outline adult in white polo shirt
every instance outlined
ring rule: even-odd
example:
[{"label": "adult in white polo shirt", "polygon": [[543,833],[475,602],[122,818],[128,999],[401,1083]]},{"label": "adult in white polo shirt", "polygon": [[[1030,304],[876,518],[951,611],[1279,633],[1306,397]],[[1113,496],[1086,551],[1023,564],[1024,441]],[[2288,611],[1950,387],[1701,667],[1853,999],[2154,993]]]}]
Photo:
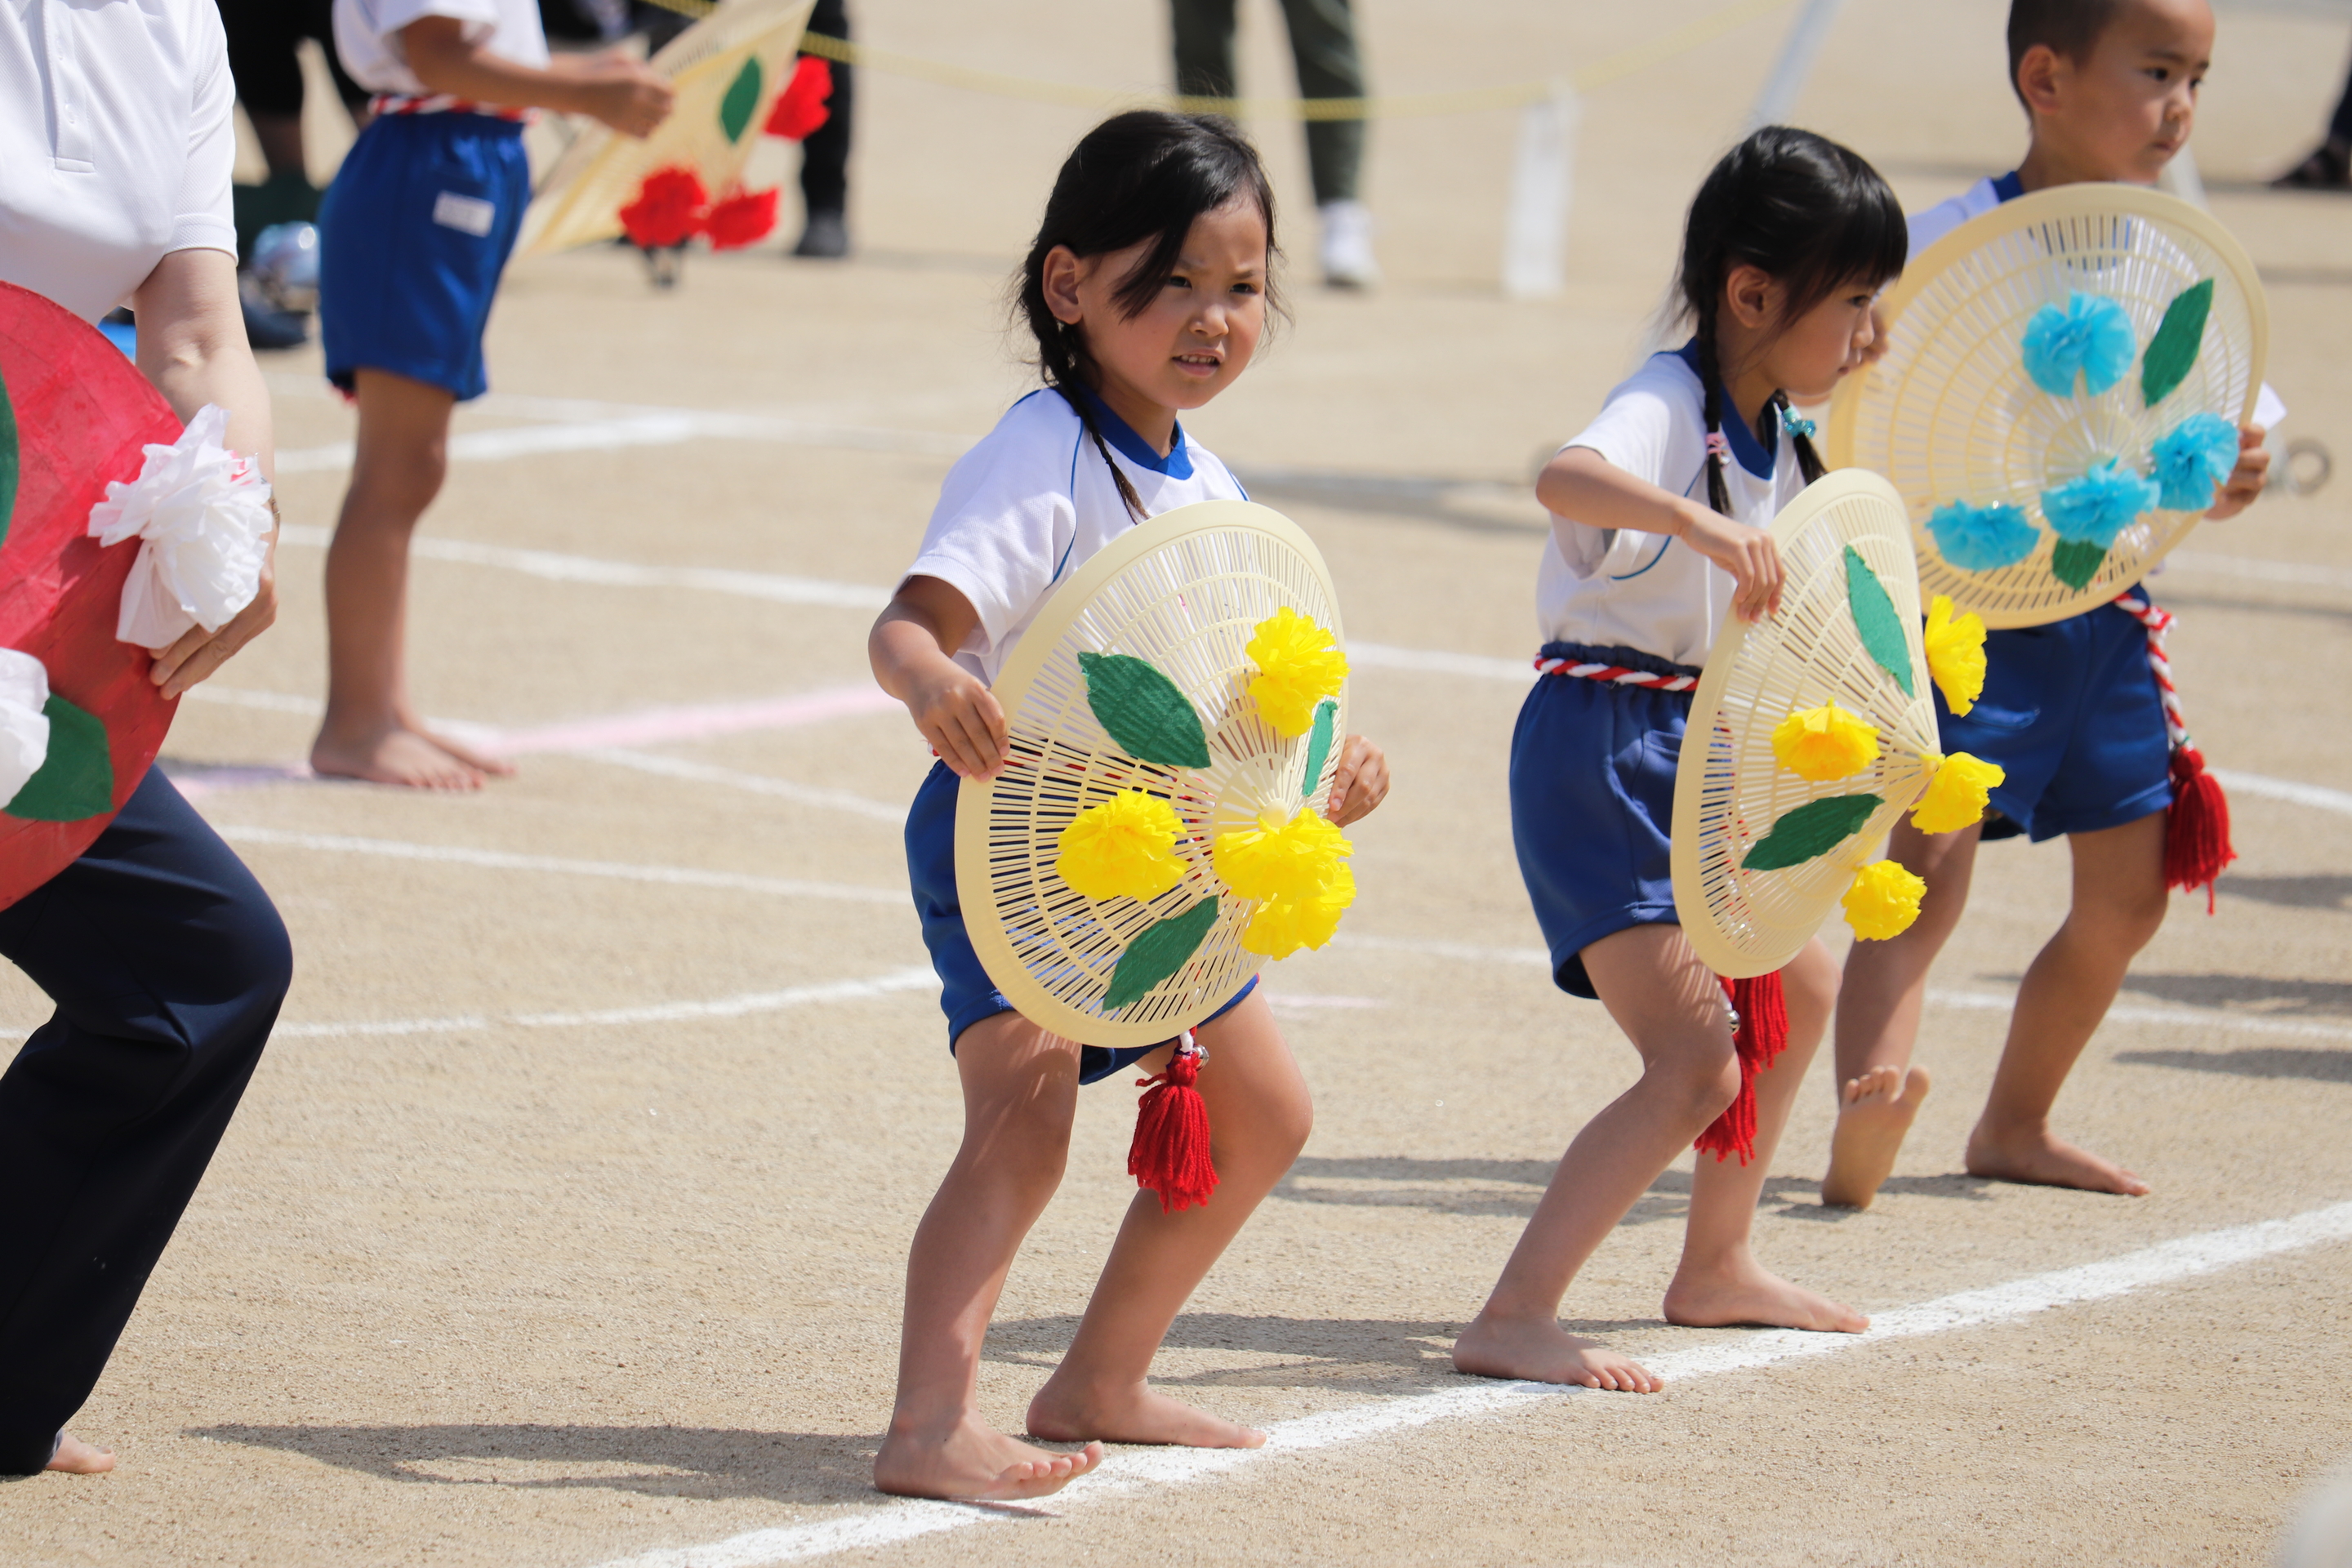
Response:
[{"label": "adult in white polo shirt", "polygon": [[[110,825],[75,864],[0,912],[0,951],[59,1005],[0,1077],[0,1474],[110,1469],[112,1457],[61,1430],[89,1395],[236,1107],[273,1025],[291,972],[285,931],[265,892],[154,767]],[[234,93],[215,0],[12,0],[0,6],[0,279],[47,296],[92,321],[122,302],[137,312],[137,363],[184,420],[209,403],[228,411],[228,445],[272,467],[268,398],[245,338],[236,291],[229,184]],[[204,679],[275,618],[275,594],[267,567],[254,603],[214,634],[198,627],[154,658],[153,679],[171,696]]]}]

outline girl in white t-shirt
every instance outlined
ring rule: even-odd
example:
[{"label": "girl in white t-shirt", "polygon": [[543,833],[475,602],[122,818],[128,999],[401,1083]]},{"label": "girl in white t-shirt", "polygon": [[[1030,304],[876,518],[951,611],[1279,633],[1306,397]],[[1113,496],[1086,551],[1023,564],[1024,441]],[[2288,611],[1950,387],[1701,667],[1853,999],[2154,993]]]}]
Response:
[{"label": "girl in white t-shirt", "polygon": [[[1173,1045],[1110,1052],[1055,1037],[1014,1012],[987,976],[965,933],[954,878],[953,831],[959,777],[992,777],[1008,760],[1006,719],[988,688],[1051,590],[1111,540],[1150,515],[1198,500],[1246,498],[1223,463],[1187,439],[1177,413],[1203,405],[1245,368],[1265,328],[1275,256],[1272,194],[1254,151],[1226,121],[1138,111],[1115,117],[1083,138],[1061,170],[1019,283],[1019,312],[1034,335],[1045,388],[1020,401],[950,474],[918,557],[870,637],[872,666],[940,757],[915,800],[906,829],[912,889],[936,970],[967,1108],[963,1145],[917,1232],[910,1255],[896,1407],[874,1471],[884,1491],[949,1498],[1030,1498],[1057,1489],[1100,1462],[1100,1441],[1255,1447],[1264,1435],[1182,1405],[1148,1386],[1150,1363],[1176,1312],[1303,1145],[1312,1119],[1307,1089],[1264,1000],[1246,985],[1197,1032],[1215,1064],[1197,1083],[1209,1110],[1219,1186],[1208,1205],[1167,1213],[1152,1193],[1137,1194],[1069,1352],[1027,1411],[1032,1436],[1087,1444],[1077,1454],[1039,1449],[988,1427],[975,1409],[978,1361],[994,1304],[1023,1238],[1058,1186],[1080,1086],[1135,1064],[1157,1073]],[[1337,824],[1361,818],[1386,795],[1386,764],[1377,747],[1349,738],[1329,799]]]},{"label": "girl in white t-shirt", "polygon": [[[1790,398],[1822,399],[1872,345],[1871,302],[1906,260],[1904,215],[1884,181],[1853,152],[1805,132],[1768,126],[1727,154],[1701,186],[1687,220],[1677,288],[1696,335],[1681,351],[1656,354],[1611,394],[1600,416],[1549,463],[1537,489],[1555,520],[1538,584],[1543,652],[1514,737],[1510,776],[1517,850],[1561,989],[1601,1000],[1643,1058],[1640,1081],[1592,1119],[1570,1145],[1488,1302],[1455,1344],[1454,1365],[1467,1373],[1652,1393],[1661,1381],[1633,1362],[1562,1331],[1556,1319],[1566,1289],[1584,1261],[1684,1147],[1700,1142],[1683,1258],[1664,1300],[1666,1320],[1689,1326],[1747,1323],[1859,1332],[1866,1319],[1765,1271],[1748,1247],[1754,1207],[1799,1082],[1823,1031],[1838,984],[1837,964],[1815,941],[1783,970],[1788,1043],[1776,1062],[1744,1081],[1723,985],[1695,956],[1675,921],[1668,843],[1676,764],[1696,679],[1728,611],[1751,620],[1777,612],[1783,570],[1766,525],[1822,468]],[[1727,1110],[1748,1089],[1754,1093],[1753,1139]]]}]

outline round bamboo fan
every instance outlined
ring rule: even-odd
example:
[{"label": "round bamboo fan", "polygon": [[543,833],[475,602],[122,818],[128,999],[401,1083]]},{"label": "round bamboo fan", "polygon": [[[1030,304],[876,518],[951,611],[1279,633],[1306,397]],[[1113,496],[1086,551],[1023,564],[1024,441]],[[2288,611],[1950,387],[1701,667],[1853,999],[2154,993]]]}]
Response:
[{"label": "round bamboo fan", "polygon": [[670,80],[675,95],[671,115],[643,141],[619,134],[590,120],[550,171],[527,216],[519,249],[528,257],[615,238],[624,232],[619,210],[633,200],[648,173],[673,165],[693,168],[713,197],[737,183],[778,93],[792,79],[797,47],[814,0],[721,0],[718,6],[651,58],[650,66]]},{"label": "round bamboo fan", "polygon": [[[2195,206],[2156,192],[2116,184],[2078,184],[2023,195],[1961,226],[1912,261],[1885,303],[1889,349],[1879,363],[1845,380],[1832,406],[1829,462],[1885,474],[1903,497],[1915,534],[1922,593],[1947,595],[1993,628],[2046,624],[2109,600],[2136,582],[2194,526],[2205,509],[2142,511],[2119,531],[2093,570],[2085,546],[2065,558],[2043,512],[2042,495],[2111,458],[2135,475],[2147,472],[2154,443],[2192,414],[2212,414],[2236,426],[2250,417],[2260,388],[2268,337],[2265,300],[2252,259],[2224,228]],[[2021,348],[2030,321],[2046,306],[2063,311],[2076,294],[2114,301],[2128,319],[2138,350],[2127,373],[2095,396],[2078,375],[2066,396],[2047,393],[2029,374]],[[2021,559],[1987,570],[1965,570],[1946,559],[1927,522],[1950,502],[2017,508],[2039,535]],[[2194,293],[2212,285],[2186,374],[2175,385],[2157,363],[2178,355],[2152,349],[2170,317],[2175,349],[2196,313]]]},{"label": "round bamboo fan", "polygon": [[[1894,487],[1873,473],[1851,470],[1826,476],[1792,500],[1771,525],[1788,578],[1779,615],[1755,625],[1727,618],[1696,690],[1678,764],[1672,830],[1672,876],[1677,911],[1687,940],[1707,967],[1728,979],[1758,975],[1780,969],[1818,930],[1895,817],[1924,792],[1931,776],[1923,756],[1939,749],[1921,631],[1922,614],[1909,527]],[[1780,766],[1770,737],[1789,714],[1832,701],[1879,729],[1878,762],[1847,778],[1813,784]],[[1757,869],[1742,865],[1784,817],[1818,801],[1869,795],[1880,802],[1866,811],[1855,801],[1853,830],[1825,852],[1782,868]],[[1891,603],[1892,620],[1882,617],[1876,655],[1857,616],[1853,557],[1857,558]],[[1907,674],[1909,689],[1879,661],[1881,653]]]},{"label": "round bamboo fan", "polygon": [[[1239,944],[1255,906],[1223,888],[1211,867],[1211,846],[1219,831],[1248,826],[1267,811],[1286,817],[1329,789],[1347,723],[1344,687],[1308,734],[1286,739],[1267,722],[1246,690],[1254,668],[1244,649],[1258,624],[1286,606],[1327,628],[1344,644],[1336,596],[1318,550],[1283,515],[1254,503],[1219,500],[1176,509],[1133,529],[1099,552],[1048,600],[1001,672],[993,691],[1009,717],[1012,762],[993,781],[963,780],[956,816],[956,866],[968,933],[991,978],[1021,1015],[1065,1037],[1108,1048],[1149,1045],[1173,1037],[1221,1007],[1265,961]],[[1186,867],[1181,881],[1155,900],[1090,900],[1067,885],[1054,868],[1061,833],[1081,809],[1136,788],[1171,802],[1183,827],[1175,849]],[[1209,766],[1199,769],[1139,763],[1115,744],[1091,707],[1081,655],[1132,655],[1160,670],[1188,700],[1205,736]],[[1159,922],[1192,910],[1217,897],[1215,920],[1181,970],[1116,1010],[1103,1005],[1119,956],[1138,936]]]}]

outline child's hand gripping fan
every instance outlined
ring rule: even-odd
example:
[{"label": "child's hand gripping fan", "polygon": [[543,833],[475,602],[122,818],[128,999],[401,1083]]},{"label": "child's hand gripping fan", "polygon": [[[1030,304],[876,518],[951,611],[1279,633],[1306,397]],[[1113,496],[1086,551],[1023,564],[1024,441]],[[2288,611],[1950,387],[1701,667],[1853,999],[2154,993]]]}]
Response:
[{"label": "child's hand gripping fan", "polygon": [[1216,1183],[1195,1079],[1206,1061],[1191,1030],[1233,1000],[1265,961],[1328,943],[1355,892],[1347,840],[1328,817],[1345,723],[1347,667],[1329,578],[1311,541],[1279,514],[1252,503],[1215,501],[1180,509],[1135,528],[1097,554],[1045,604],[993,687],[1009,723],[1011,761],[994,780],[964,780],[957,811],[957,877],[974,947],[1004,997],[1028,1020],[1086,1045],[1130,1049],[1178,1042],[1167,1072],[1148,1080],[1129,1169],[1171,1209],[1207,1201]]},{"label": "child's hand gripping fan", "polygon": [[1859,939],[1889,940],[1910,926],[1928,889],[1917,876],[1873,851],[1903,814],[1925,833],[1951,832],[1980,820],[2001,770],[1972,757],[1940,753],[1930,682],[1963,712],[1982,690],[1984,624],[1939,597],[1923,618],[1906,517],[1896,491],[1874,475],[1845,469],[1810,486],[1771,525],[1788,574],[1780,615],[1754,624],[1727,619],[1697,686],[1678,764],[1671,858],[1678,915],[1687,941],[1731,992],[1743,1072],[1740,1097],[1699,1140],[1699,1148],[1748,1160],[1754,1151],[1753,1080],[1786,1042],[1778,973],[1840,908]]},{"label": "child's hand gripping fan", "polygon": [[0,283],[0,908],[39,887],[85,851],[130,798],[152,762],[176,709],[151,679],[152,647],[166,647],[196,624],[215,630],[250,601],[258,584],[269,493],[247,462],[220,446],[225,417],[207,408],[184,431],[168,405],[117,348],[89,325],[39,295]]}]

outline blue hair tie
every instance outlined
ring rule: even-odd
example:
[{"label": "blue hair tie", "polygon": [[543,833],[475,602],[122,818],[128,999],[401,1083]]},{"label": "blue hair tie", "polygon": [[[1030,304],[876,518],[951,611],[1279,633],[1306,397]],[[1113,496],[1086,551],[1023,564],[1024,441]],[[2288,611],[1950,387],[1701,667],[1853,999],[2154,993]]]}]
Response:
[{"label": "blue hair tie", "polygon": [[1791,437],[1811,438],[1815,434],[1817,427],[1814,421],[1791,415],[1785,421],[1785,429]]}]

